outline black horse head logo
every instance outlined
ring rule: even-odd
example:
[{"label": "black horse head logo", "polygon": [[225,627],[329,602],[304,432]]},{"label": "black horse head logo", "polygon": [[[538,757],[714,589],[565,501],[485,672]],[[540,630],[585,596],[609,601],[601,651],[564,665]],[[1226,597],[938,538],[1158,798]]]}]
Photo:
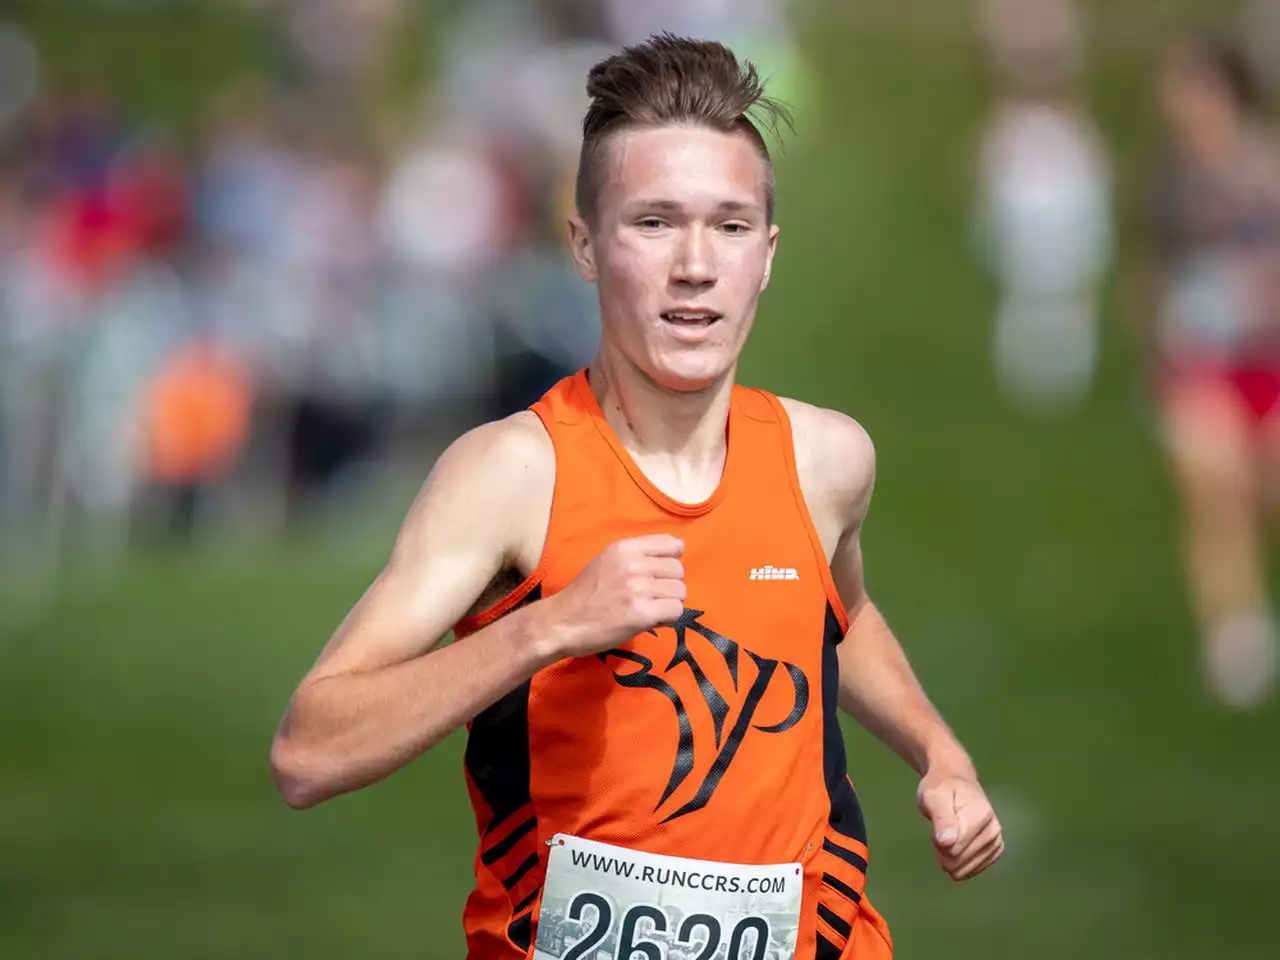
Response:
[{"label": "black horse head logo", "polygon": [[[794,727],[804,715],[809,702],[809,683],[803,672],[794,664],[763,657],[698,621],[704,612],[686,608],[673,626],[676,640],[674,655],[662,671],[664,675],[683,666],[690,671],[712,716],[717,754],[711,767],[693,798],[663,819],[664,823],[701,809],[707,805],[750,729],[769,734],[780,734]],[[658,812],[694,770],[695,746],[693,729],[683,700],[673,686],[653,671],[653,660],[635,652],[616,648],[598,655],[603,663],[612,657],[635,666],[635,670],[614,672],[615,682],[625,687],[653,689],[666,697],[674,707],[679,733],[677,752],[666,788],[654,809]],[[708,678],[688,645],[689,631],[705,638],[723,659],[728,669],[735,694],[738,690],[740,654],[744,654],[754,662],[757,671],[738,716],[726,737],[724,728],[731,712],[729,700]],[[794,690],[793,705],[789,714],[779,722],[770,724],[753,723],[759,705],[780,667],[785,669]]]}]

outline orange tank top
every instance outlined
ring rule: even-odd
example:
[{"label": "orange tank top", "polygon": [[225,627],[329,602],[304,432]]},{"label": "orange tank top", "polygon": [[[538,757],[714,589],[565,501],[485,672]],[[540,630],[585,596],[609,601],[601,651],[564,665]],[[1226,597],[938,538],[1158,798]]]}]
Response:
[{"label": "orange tank top", "polygon": [[549,526],[539,565],[519,587],[491,608],[456,626],[461,639],[520,605],[561,591],[606,546],[620,539],[665,532],[683,539],[687,598],[682,618],[599,656],[567,659],[545,669],[477,716],[470,726],[464,766],[481,840],[475,862],[476,884],[463,914],[470,960],[513,960],[533,955],[549,839],[560,833],[658,854],[742,864],[803,863],[802,909],[795,958],[889,957],[886,929],[863,896],[868,855],[862,812],[846,771],[844,745],[837,719],[837,647],[849,625],[800,490],[788,417],[776,396],[735,386],[729,415],[726,464],[712,497],[694,506],[670,499],[645,477],[608,424],[582,371],[560,382],[532,407],[554,442],[556,477]]}]

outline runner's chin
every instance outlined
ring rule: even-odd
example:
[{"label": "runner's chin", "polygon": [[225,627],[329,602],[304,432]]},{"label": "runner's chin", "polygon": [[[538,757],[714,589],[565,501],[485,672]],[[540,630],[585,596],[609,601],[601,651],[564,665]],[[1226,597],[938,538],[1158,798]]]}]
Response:
[{"label": "runner's chin", "polygon": [[[705,389],[720,379],[732,369],[738,357],[739,345],[727,335],[728,330],[707,330],[706,335],[695,339],[680,334],[665,338],[652,345],[650,374],[654,381],[666,389],[689,392]],[[725,321],[719,321],[717,327]]]}]

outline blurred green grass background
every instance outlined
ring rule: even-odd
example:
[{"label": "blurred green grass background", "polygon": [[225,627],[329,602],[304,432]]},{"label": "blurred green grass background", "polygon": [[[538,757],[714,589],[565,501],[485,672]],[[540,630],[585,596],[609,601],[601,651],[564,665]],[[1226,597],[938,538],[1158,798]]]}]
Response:
[{"label": "blurred green grass background", "polygon": [[[954,31],[967,20],[944,4],[906,3],[877,18],[857,3],[816,16],[804,31],[822,90],[779,168],[782,235],[779,264],[743,367],[743,380],[850,412],[868,427],[879,448],[879,483],[866,543],[871,591],[900,634],[925,685],[975,756],[1007,828],[1008,856],[988,877],[955,886],[934,866],[910,771],[865,733],[847,726],[851,767],[871,830],[870,892],[893,926],[900,957],[1077,958],[1270,958],[1280,834],[1276,707],[1247,718],[1224,714],[1203,698],[1177,555],[1172,501],[1112,292],[1100,384],[1085,411],[1063,422],[1029,421],[1001,404],[988,373],[988,328],[995,300],[968,247],[969,164],[987,82],[978,49]],[[278,547],[194,555],[154,553],[111,578],[74,572],[46,614],[0,639],[0,958],[461,957],[460,909],[469,888],[474,835],[462,780],[459,735],[384,784],[299,815],[276,798],[266,768],[270,737],[291,688],[378,567],[412,491],[396,502]],[[184,118],[210,85],[262,53],[242,18],[209,12],[104,14],[78,4],[38,3],[21,11],[65,75],[110,76],[144,112]],[[1132,30],[1157,4],[1094,3],[1099,41],[1090,65],[1091,101],[1118,160],[1123,210],[1133,211],[1154,145],[1149,72],[1154,35]],[[1159,4],[1161,22],[1223,3]],[[1131,260],[1138,224],[1125,220],[1122,264]]]}]

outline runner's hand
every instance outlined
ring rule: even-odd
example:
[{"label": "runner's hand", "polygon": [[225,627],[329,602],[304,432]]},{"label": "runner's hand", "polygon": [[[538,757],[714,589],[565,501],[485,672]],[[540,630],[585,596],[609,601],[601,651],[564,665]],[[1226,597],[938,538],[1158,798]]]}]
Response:
[{"label": "runner's hand", "polygon": [[554,654],[560,657],[585,656],[604,651],[624,643],[637,634],[659,625],[673,623],[681,616],[686,595],[683,566],[680,560],[684,548],[681,540],[670,535],[652,535],[615,542],[589,563],[565,589],[544,601],[555,621],[555,629],[549,633],[557,639]]},{"label": "runner's hand", "polygon": [[1004,849],[1001,826],[989,801],[975,776],[967,772],[931,771],[922,779],[917,792],[917,802],[921,812],[933,823],[933,842],[937,859],[942,869],[955,880],[967,880],[987,869],[1000,857]]}]

